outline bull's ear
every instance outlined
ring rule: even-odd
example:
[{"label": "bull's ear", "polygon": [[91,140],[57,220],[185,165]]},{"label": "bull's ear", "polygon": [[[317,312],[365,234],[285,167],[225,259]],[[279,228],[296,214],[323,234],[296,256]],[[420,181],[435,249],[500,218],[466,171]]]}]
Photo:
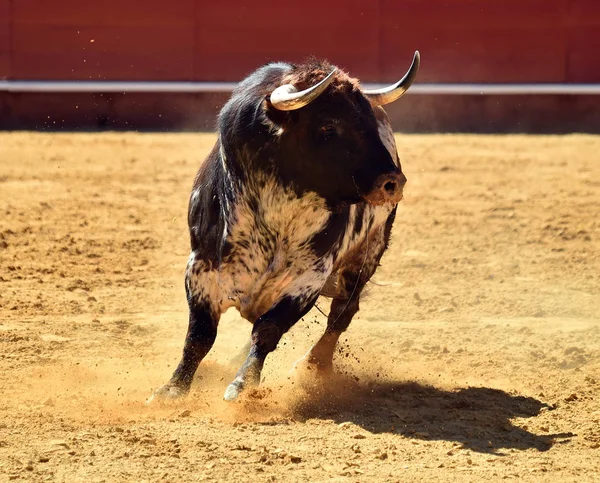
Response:
[{"label": "bull's ear", "polygon": [[272,130],[276,131],[281,130],[286,130],[290,125],[292,121],[292,117],[295,117],[295,111],[284,111],[276,109],[270,102],[268,98],[264,98],[262,107],[265,113],[267,119],[272,125]]}]

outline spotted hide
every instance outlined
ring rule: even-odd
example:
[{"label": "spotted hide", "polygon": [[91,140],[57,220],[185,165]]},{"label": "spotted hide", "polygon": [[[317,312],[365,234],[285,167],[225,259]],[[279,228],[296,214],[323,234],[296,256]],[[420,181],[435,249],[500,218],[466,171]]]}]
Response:
[{"label": "spotted hide", "polygon": [[[358,309],[361,292],[375,271],[388,244],[393,221],[406,179],[402,173],[391,126],[385,112],[361,87],[359,82],[326,62],[314,60],[301,65],[277,63],[262,67],[242,82],[222,110],[218,122],[218,141],[197,173],[189,203],[189,223],[191,250],[185,275],[185,285],[189,307],[189,325],[180,362],[168,384],[155,393],[155,397],[177,397],[187,393],[198,365],[211,348],[216,337],[220,315],[230,307],[236,307],[242,316],[253,324],[251,346],[246,360],[225,392],[225,400],[235,400],[246,386],[258,384],[265,359],[276,347],[282,335],[312,308],[319,295],[331,298],[331,306],[325,333],[305,356],[305,361],[324,373],[331,369],[334,349],[341,333],[346,330]],[[287,99],[280,100],[283,85]],[[315,95],[315,84],[321,90]]]}]

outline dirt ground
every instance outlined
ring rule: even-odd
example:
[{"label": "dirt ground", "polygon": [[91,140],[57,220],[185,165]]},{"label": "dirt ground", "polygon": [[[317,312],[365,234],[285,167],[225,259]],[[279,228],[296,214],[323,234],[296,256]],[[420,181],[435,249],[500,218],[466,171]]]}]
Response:
[{"label": "dirt ground", "polygon": [[[303,376],[290,377],[289,370],[324,330],[324,317],[315,309],[288,333],[266,363],[264,385],[237,404],[226,404],[221,398],[252,327],[232,310],[223,316],[217,343],[199,370],[190,396],[181,402],[147,406],[144,402],[152,391],[167,381],[179,357],[188,320],[182,277],[188,254],[186,204],[194,173],[215,139],[205,134],[66,134],[0,133],[0,393],[0,481],[359,481],[592,481],[600,478],[600,137],[576,135],[551,137],[527,136],[399,135],[397,141],[409,183],[397,217],[391,245],[335,360],[339,375],[324,385]],[[328,312],[327,300],[319,301],[321,310]]]}]

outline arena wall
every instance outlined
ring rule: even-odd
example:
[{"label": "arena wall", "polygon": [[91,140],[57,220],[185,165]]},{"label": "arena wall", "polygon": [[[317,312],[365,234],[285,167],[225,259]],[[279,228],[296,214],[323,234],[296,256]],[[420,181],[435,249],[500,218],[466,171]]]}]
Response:
[{"label": "arena wall", "polygon": [[[308,54],[324,57],[366,82],[391,82],[404,73],[415,49],[420,49],[423,61],[418,81],[422,83],[600,83],[600,2],[593,0],[509,0],[486,2],[479,0],[402,0],[273,2],[174,0],[169,1],[99,0],[91,3],[77,0],[0,0],[0,80],[238,81],[259,65],[272,60],[302,61]],[[159,129],[212,128],[212,118],[225,97],[220,94],[49,94],[0,91],[0,128],[74,129],[115,128]],[[509,130],[600,131],[600,100],[595,96],[432,96],[417,95],[390,110],[401,130]]]}]

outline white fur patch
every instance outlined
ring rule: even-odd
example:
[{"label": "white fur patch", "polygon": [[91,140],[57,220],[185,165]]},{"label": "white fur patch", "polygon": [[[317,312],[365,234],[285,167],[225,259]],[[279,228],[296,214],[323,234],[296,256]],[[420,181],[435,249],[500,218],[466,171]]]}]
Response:
[{"label": "white fur patch", "polygon": [[[210,301],[216,316],[232,306],[237,307],[243,317],[253,322],[285,296],[291,296],[304,303],[321,291],[330,276],[343,265],[345,256],[359,247],[366,247],[365,260],[375,269],[377,262],[374,257],[383,250],[383,227],[394,205],[375,206],[366,205],[362,211],[361,229],[356,233],[358,205],[351,206],[347,227],[332,252],[318,259],[309,241],[325,227],[331,215],[324,200],[315,193],[308,193],[301,197],[286,189],[274,179],[257,177],[253,180],[247,180],[242,192],[237,193],[235,205],[221,214],[225,217],[223,239],[233,248],[217,270],[202,265],[206,262],[198,260],[194,251],[190,256],[187,269],[188,288],[195,297]],[[392,128],[383,109],[376,107],[379,135],[395,161],[399,164]]]},{"label": "white fur patch", "polygon": [[395,141],[393,129],[387,115],[382,107],[378,106],[373,108],[377,122],[379,135],[382,142],[391,155],[394,162],[398,166],[400,166],[399,158]]},{"label": "white fur patch", "polygon": [[[216,273],[202,270],[196,273],[194,264],[188,267],[194,296],[217,300],[219,312],[235,305],[244,317],[252,321],[265,312],[279,300],[286,295],[307,299],[325,283],[333,265],[332,261],[318,260],[307,242],[322,229],[329,217],[324,200],[312,192],[300,198],[292,192],[286,190],[273,179],[265,179],[246,187],[246,191],[239,196],[224,237],[233,247],[229,256]],[[254,212],[249,202],[249,197],[255,197],[259,210]]]}]

